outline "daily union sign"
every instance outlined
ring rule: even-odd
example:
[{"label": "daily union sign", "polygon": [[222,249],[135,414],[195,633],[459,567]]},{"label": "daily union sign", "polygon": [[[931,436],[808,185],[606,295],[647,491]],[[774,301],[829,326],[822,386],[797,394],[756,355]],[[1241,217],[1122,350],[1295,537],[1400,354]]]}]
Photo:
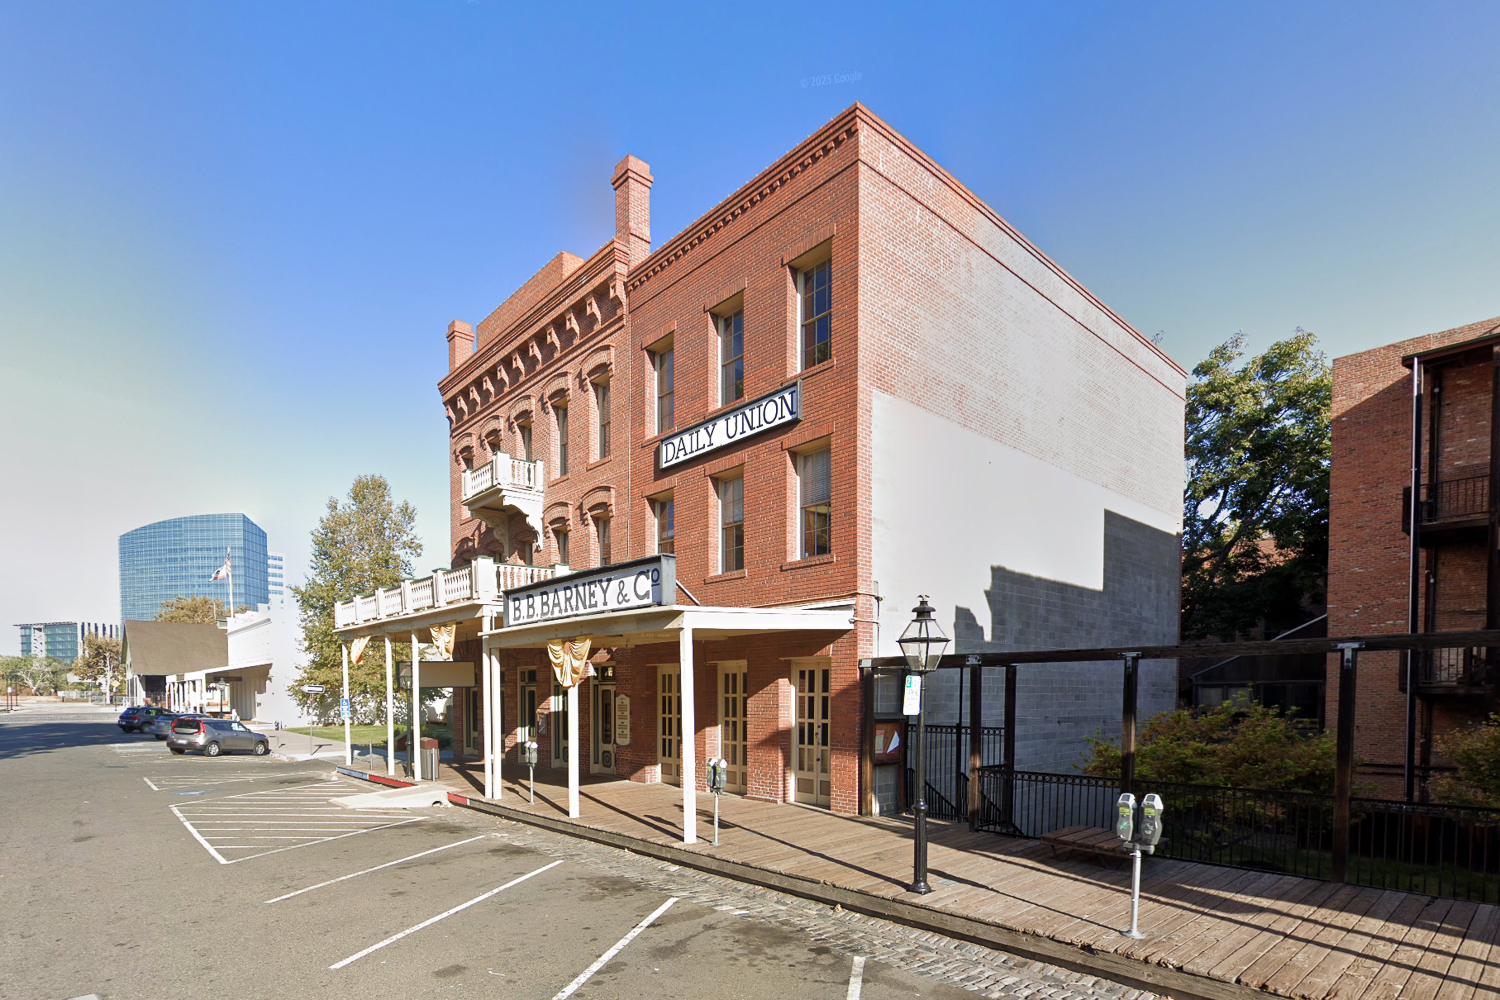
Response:
[{"label": "daily union sign", "polygon": [[504,592],[504,627],[536,624],[578,617],[673,603],[675,596],[675,556],[660,554],[591,571],[571,574]]},{"label": "daily union sign", "polygon": [[658,465],[662,469],[730,445],[767,429],[800,419],[801,385],[799,381],[777,391],[662,439],[658,449]]}]

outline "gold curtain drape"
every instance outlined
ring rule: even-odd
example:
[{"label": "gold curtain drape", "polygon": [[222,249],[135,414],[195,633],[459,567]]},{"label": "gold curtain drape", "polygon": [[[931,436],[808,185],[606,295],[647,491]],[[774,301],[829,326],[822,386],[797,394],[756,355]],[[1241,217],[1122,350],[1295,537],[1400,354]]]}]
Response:
[{"label": "gold curtain drape", "polygon": [[439,659],[451,661],[456,637],[456,621],[447,624],[432,626],[430,630],[433,643],[437,648],[439,653]]},{"label": "gold curtain drape", "polygon": [[554,674],[559,684],[565,688],[571,688],[578,684],[587,674],[589,666],[588,660],[591,644],[591,637],[581,637],[571,640],[552,640],[548,642],[548,651]]},{"label": "gold curtain drape", "polygon": [[353,640],[350,645],[350,663],[357,665],[361,663],[366,648],[371,638],[370,636],[362,636]]}]

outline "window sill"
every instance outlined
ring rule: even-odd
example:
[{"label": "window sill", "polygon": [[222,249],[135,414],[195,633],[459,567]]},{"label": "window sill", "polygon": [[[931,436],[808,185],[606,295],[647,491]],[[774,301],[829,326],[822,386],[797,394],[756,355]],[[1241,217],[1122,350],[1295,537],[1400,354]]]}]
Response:
[{"label": "window sill", "polygon": [[712,575],[705,578],[703,582],[708,584],[733,580],[747,579],[747,572],[744,568],[743,569]]},{"label": "window sill", "polygon": [[569,478],[569,474],[564,474],[555,477],[548,481],[548,485],[555,485],[565,483]]},{"label": "window sill", "polygon": [[592,471],[611,462],[612,460],[612,455],[594,461],[588,464],[585,471]]},{"label": "window sill", "polygon": [[832,553],[825,554],[781,563],[781,571],[794,570],[836,563],[836,554]]},{"label": "window sill", "polygon": [[782,387],[792,384],[801,379],[818,376],[836,369],[838,358],[833,357],[812,367],[795,372],[784,379],[781,384]]}]

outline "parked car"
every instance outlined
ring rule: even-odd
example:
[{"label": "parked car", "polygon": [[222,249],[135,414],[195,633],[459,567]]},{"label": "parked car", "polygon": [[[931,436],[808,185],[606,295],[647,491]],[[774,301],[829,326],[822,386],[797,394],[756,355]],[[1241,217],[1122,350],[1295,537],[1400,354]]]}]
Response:
[{"label": "parked car", "polygon": [[170,735],[166,743],[173,754],[180,754],[190,751],[201,751],[207,756],[214,757],[227,752],[246,751],[259,756],[265,755],[271,750],[268,738],[251,730],[238,721],[203,717],[180,717],[172,722]]},{"label": "parked car", "polygon": [[117,723],[123,732],[143,732],[148,725],[164,714],[169,714],[166,709],[155,706],[133,706],[125,709],[120,715]]},{"label": "parked car", "polygon": [[174,721],[180,718],[208,718],[208,716],[197,713],[163,712],[147,725],[144,731],[154,736],[159,740],[166,740],[170,734],[171,726]]}]

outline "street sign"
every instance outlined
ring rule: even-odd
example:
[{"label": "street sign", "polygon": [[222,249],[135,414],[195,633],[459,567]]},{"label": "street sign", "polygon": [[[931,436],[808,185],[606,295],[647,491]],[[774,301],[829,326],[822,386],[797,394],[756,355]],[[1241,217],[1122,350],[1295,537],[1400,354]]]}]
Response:
[{"label": "street sign", "polygon": [[349,706],[349,699],[346,697],[342,697],[340,700],[340,708],[347,710]]},{"label": "street sign", "polygon": [[309,694],[321,694],[325,692],[325,686],[318,684],[306,684],[301,687],[302,691]]},{"label": "street sign", "polygon": [[921,710],[921,694],[922,676],[917,674],[908,674],[905,679],[902,714],[909,716],[917,716]]}]

